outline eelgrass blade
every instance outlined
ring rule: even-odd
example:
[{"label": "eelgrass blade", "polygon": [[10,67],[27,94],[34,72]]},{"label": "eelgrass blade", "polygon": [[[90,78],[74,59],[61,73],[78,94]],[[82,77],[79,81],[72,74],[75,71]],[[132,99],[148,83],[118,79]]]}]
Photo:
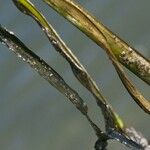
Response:
[{"label": "eelgrass blade", "polygon": [[106,54],[107,52],[108,56],[112,62],[122,82],[125,87],[130,95],[131,95],[134,100],[141,108],[142,109],[147,113],[150,114],[150,104],[149,100],[146,99],[138,90],[132,83],[128,78],[123,69],[121,64],[119,62],[115,56],[112,51],[112,47],[111,46],[105,37],[105,35],[103,35],[106,42],[105,42],[107,47],[106,50]]},{"label": "eelgrass blade", "polygon": [[77,92],[67,85],[67,84],[59,74],[43,60],[30,50],[17,38],[15,37],[13,33],[8,31],[4,28],[1,25],[0,27],[0,41],[3,43],[19,57],[29,64],[32,68],[36,71],[46,80],[60,92],[66,96],[77,108],[78,109],[85,115],[87,114],[88,109],[86,104],[81,98],[78,94]]},{"label": "eelgrass blade", "polygon": [[107,48],[103,35],[105,35],[105,37],[110,44],[112,49],[112,51],[115,56],[121,64],[122,64],[144,81],[149,85],[150,85],[150,60],[147,59],[134,49],[129,46],[128,44],[118,37],[108,29],[99,21],[97,20],[91,15],[82,7],[74,1],[72,0],[42,0],[45,2],[51,7],[68,20],[74,25],[78,28],[97,44],[104,49],[106,49]]},{"label": "eelgrass blade", "polygon": [[134,100],[142,109],[143,110],[147,113],[150,114],[150,104],[149,100],[146,99],[138,90],[132,83],[128,78],[123,70],[119,65],[118,63],[117,65],[115,61],[115,65],[114,65],[122,82],[127,90],[128,90],[129,94],[131,95]]},{"label": "eelgrass blade", "polygon": [[20,58],[27,63],[42,77],[46,80],[54,87],[60,92],[67,97],[80,112],[85,116],[96,133],[98,137],[104,137],[106,136],[100,129],[91,119],[88,115],[88,108],[86,104],[83,100],[74,89],[72,89],[54,69],[43,60],[34,53],[23,44],[13,33],[7,30],[0,25],[0,42],[5,45],[12,51]]},{"label": "eelgrass blade", "polygon": [[106,129],[111,128],[115,128],[119,130],[122,130],[124,126],[122,121],[119,117],[114,111],[100,92],[97,85],[96,84],[79,61],[76,57],[63,41],[56,32],[53,27],[49,24],[45,18],[35,7],[29,0],[13,0],[16,6],[24,13],[28,15],[29,15],[36,20],[43,30],[47,36],[49,40],[57,51],[68,61],[71,67],[74,74],[81,83],[84,86],[93,94],[96,99],[98,104],[101,108],[104,115],[105,120],[106,124]]}]

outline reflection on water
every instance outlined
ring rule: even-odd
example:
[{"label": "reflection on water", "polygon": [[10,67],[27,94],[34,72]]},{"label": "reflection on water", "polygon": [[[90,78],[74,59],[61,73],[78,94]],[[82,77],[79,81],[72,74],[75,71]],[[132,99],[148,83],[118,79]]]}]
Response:
[{"label": "reflection on water", "polygon": [[[0,149],[5,150],[34,150],[49,149],[60,150],[94,149],[93,147],[96,137],[84,117],[68,102],[64,96],[59,93],[45,81],[33,70],[2,45],[0,45]],[[73,50],[96,81],[113,106],[129,126],[134,126],[148,137],[150,134],[149,125],[150,123],[149,116],[144,113],[140,109],[131,99],[116,76],[114,70],[103,51],[95,44],[81,33],[63,18],[58,16],[56,13],[41,2],[38,3],[34,0],[35,3],[46,16],[50,22],[54,25],[61,36]],[[137,0],[138,1],[122,1],[116,0],[112,1],[98,0],[92,1],[82,0],[78,1],[106,25],[133,46],[138,49],[149,58],[150,54],[149,48],[150,46],[150,35],[149,28],[150,24],[149,17],[149,8],[150,2]],[[99,125],[103,127],[101,114],[92,97],[78,82],[73,76],[69,66],[61,56],[53,50],[48,41],[35,22],[29,17],[24,15],[17,10],[13,3],[8,0],[0,1],[0,23],[17,34],[22,41],[36,53],[44,59],[62,75],[69,85],[73,87],[79,92],[81,97],[87,102],[90,107],[91,116],[96,120]],[[148,98],[149,96],[149,87],[130,74],[131,78],[137,83],[137,85]],[[116,142],[110,144],[109,149],[127,149],[127,148]]]}]

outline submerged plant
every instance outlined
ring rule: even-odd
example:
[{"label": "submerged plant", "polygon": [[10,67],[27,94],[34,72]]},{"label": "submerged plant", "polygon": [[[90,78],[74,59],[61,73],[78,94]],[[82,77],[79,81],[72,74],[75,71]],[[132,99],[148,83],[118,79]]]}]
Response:
[{"label": "submerged plant", "polygon": [[[98,87],[95,82],[77,58],[73,53],[71,49],[66,45],[52,26],[46,19],[38,10],[29,0],[13,0],[14,3],[20,11],[32,17],[39,25],[53,46],[64,58],[69,63],[73,73],[82,85],[89,90],[95,99],[97,104],[101,110],[104,117],[105,125],[105,132],[99,126],[95,124],[93,120],[88,114],[88,107],[85,102],[74,89],[70,87],[58,73],[49,65],[26,46],[11,32],[2,26],[0,26],[0,41],[5,45],[12,51],[20,58],[27,63],[35,70],[46,80],[60,92],[68,98],[75,106],[87,119],[96,134],[98,139],[95,145],[95,150],[103,150],[107,149],[107,140],[116,140],[124,144],[132,149],[138,149],[149,150],[150,146],[147,139],[142,135],[137,132],[134,128],[128,128],[103,95]],[[96,43],[105,50],[108,56],[115,68],[123,84],[129,93],[135,101],[146,113],[150,114],[150,103],[137,89],[128,78],[126,74],[123,69],[123,65],[126,67],[146,83],[150,86],[150,61],[144,57],[138,52],[133,48],[128,45],[122,40],[110,31],[103,25],[93,17],[84,9],[73,1],[71,0],[44,0],[45,4],[46,3],[71,22],[84,33]]]}]

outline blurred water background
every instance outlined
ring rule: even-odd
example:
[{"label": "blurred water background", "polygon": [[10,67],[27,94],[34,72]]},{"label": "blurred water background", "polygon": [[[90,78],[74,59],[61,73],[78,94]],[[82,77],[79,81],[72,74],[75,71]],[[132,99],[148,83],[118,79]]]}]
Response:
[{"label": "blurred water background", "polygon": [[[65,97],[58,92],[25,63],[19,59],[3,45],[0,45],[0,149],[3,150],[79,150],[94,150],[93,146],[96,140],[96,136],[89,125],[87,121],[74,107]],[[59,16],[55,11],[51,9],[41,1],[31,0],[33,2],[52,24],[60,35],[81,61],[96,81],[98,85],[111,104],[124,120],[127,126],[133,126],[138,130],[142,132],[146,137],[150,137],[150,121],[149,116],[140,109],[131,98],[122,85],[114,69],[103,50],[90,40],[82,33],[62,17]],[[132,1],[128,0],[124,1],[116,0],[96,0],[92,1],[86,0],[76,0],[100,20],[114,32],[126,41],[136,48],[148,58],[150,58],[150,4],[150,0],[137,0]],[[87,103],[90,109],[90,115],[103,130],[104,128],[103,120],[100,109],[96,105],[94,100],[90,93],[84,88],[82,87],[72,74],[68,64],[53,48],[48,41],[39,27],[30,17],[26,16],[19,11],[10,0],[0,0],[0,23],[16,34],[26,45],[42,58],[48,62],[56,71],[62,75],[69,85],[78,91],[81,96]],[[148,99],[150,96],[150,88],[142,81],[126,70],[131,78],[137,86],[144,94]],[[110,142],[109,149],[114,150],[118,149],[123,150],[129,149],[116,142]]]}]

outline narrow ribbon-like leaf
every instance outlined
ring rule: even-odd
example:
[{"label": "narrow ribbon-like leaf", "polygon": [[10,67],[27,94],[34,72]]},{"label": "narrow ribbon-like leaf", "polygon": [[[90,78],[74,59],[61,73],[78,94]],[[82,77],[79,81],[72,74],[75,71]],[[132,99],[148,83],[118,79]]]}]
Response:
[{"label": "narrow ribbon-like leaf", "polygon": [[11,50],[17,54],[17,56],[21,58],[26,62],[34,69],[45,79],[53,86],[59,91],[64,94],[67,98],[69,98],[72,103],[84,114],[86,114],[88,109],[86,104],[80,97],[77,92],[76,92],[71,88],[70,88],[59,74],[43,60],[40,58],[30,50],[17,38],[10,32],[0,26],[0,41],[1,41],[8,46],[10,50]]},{"label": "narrow ribbon-like leaf", "polygon": [[128,78],[123,69],[121,64],[120,64],[115,56],[112,51],[111,46],[109,42],[105,37],[105,35],[103,35],[106,40],[106,44],[104,44],[108,47],[105,50],[113,64],[123,84],[128,91],[129,93],[135,101],[146,113],[150,114],[150,103],[137,89]]},{"label": "narrow ribbon-like leaf", "polygon": [[35,7],[29,0],[13,0],[16,5],[20,10],[26,14],[27,14],[34,18],[42,28],[43,30],[46,34],[49,40],[57,51],[68,61],[71,67],[74,74],[81,83],[84,86],[93,94],[96,99],[98,104],[101,108],[106,122],[106,128],[117,128],[118,130],[122,130],[124,125],[123,124],[122,120],[119,117],[114,111],[100,92],[97,85],[96,84],[79,61],[69,48],[67,46],[58,35],[54,29],[47,21],[45,18]]},{"label": "narrow ribbon-like leaf", "polygon": [[105,135],[99,128],[90,118],[88,115],[88,108],[86,104],[76,91],[72,89],[54,69],[43,60],[25,46],[12,32],[10,32],[4,28],[0,25],[0,42],[1,42],[5,45],[11,50],[20,58],[24,61],[28,63],[34,70],[38,72],[40,76],[41,76],[46,80],[54,87],[60,92],[68,98],[83,115],[85,115],[91,125],[95,131],[98,137],[105,137]]},{"label": "narrow ribbon-like leaf", "polygon": [[122,81],[122,82],[132,97],[135,101],[146,113],[150,114],[150,103],[137,89],[130,81],[126,75],[125,74],[125,73],[118,62],[115,61],[115,63],[113,62],[116,69],[118,73],[120,78]]},{"label": "narrow ribbon-like leaf", "polygon": [[42,0],[44,1],[50,6],[54,9],[60,14],[81,30],[83,32],[90,38],[100,46],[105,49],[107,48],[103,35],[105,35],[105,37],[109,42],[111,45],[111,49],[114,55],[115,55],[119,62],[125,66],[131,71],[148,84],[150,85],[150,61],[142,56],[141,54],[134,49],[129,46],[129,45],[114,34],[108,29],[99,21],[97,20],[92,16],[82,7],[74,1],[72,0]]}]

